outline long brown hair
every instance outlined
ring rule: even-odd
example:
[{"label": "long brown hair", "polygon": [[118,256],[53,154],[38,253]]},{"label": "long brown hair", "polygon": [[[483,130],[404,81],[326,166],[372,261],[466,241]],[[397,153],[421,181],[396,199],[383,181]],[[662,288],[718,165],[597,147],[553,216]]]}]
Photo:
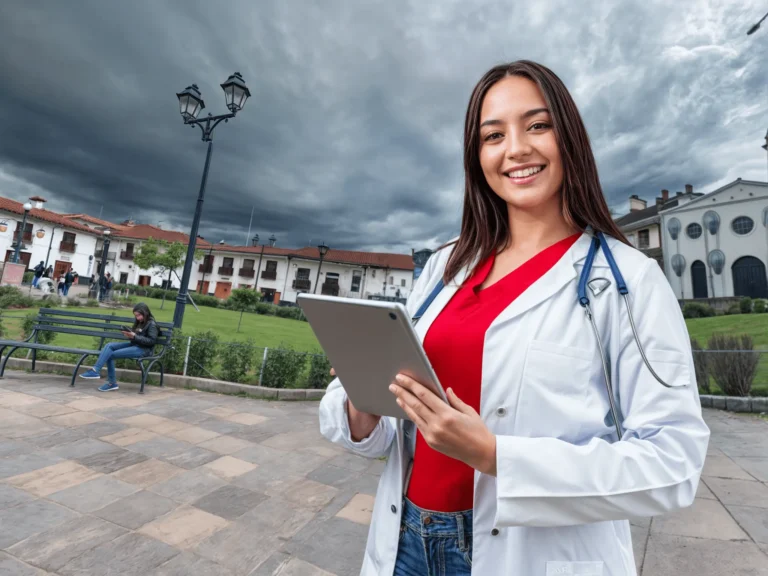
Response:
[{"label": "long brown hair", "polygon": [[563,215],[570,224],[582,230],[588,226],[628,244],[627,239],[613,220],[603,194],[587,131],[574,101],[562,81],[547,67],[528,60],[520,60],[492,68],[482,77],[473,90],[466,113],[464,133],[464,158],[465,180],[464,207],[460,235],[445,268],[444,281],[449,282],[463,268],[479,257],[478,264],[507,245],[510,238],[507,204],[489,186],[483,173],[479,157],[480,141],[479,130],[481,109],[485,95],[494,84],[508,76],[519,76],[527,78],[537,84],[542,93],[550,113],[563,165],[563,180],[561,198]]}]

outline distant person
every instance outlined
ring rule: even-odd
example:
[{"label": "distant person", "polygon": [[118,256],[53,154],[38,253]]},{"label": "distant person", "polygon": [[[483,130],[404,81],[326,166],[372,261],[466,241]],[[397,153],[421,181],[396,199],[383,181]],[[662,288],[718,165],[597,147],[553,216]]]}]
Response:
[{"label": "distant person", "polygon": [[53,268],[54,267],[50,266],[44,271],[43,276],[43,277],[47,278],[51,278],[53,274]]},{"label": "distant person", "polygon": [[58,280],[57,289],[57,293],[60,297],[64,295],[65,285],[65,281],[64,276],[59,276]]},{"label": "distant person", "polygon": [[110,273],[106,273],[106,275],[101,277],[100,282],[100,300],[104,300],[112,287],[112,282]]},{"label": "distant person", "polygon": [[160,331],[150,310],[145,303],[138,303],[133,309],[135,320],[134,324],[130,331],[122,331],[122,333],[131,340],[127,342],[110,342],[103,349],[92,369],[82,373],[80,377],[86,379],[100,379],[100,372],[106,363],[107,369],[107,382],[97,389],[102,392],[111,391],[119,389],[116,379],[114,360],[130,358],[136,359],[151,355],[160,335]]},{"label": "distant person", "polygon": [[32,285],[35,289],[38,286],[40,279],[43,275],[45,268],[44,262],[41,260],[39,264],[35,266],[33,270],[34,274]]},{"label": "distant person", "polygon": [[74,281],[74,275],[71,270],[68,270],[64,277],[64,282],[63,295],[68,296],[69,289]]}]

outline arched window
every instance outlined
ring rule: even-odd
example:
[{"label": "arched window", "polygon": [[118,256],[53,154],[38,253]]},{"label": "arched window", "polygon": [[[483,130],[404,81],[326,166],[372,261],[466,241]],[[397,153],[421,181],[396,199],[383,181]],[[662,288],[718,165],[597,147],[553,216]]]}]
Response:
[{"label": "arched window", "polygon": [[747,235],[753,230],[754,226],[754,222],[751,217],[745,216],[741,216],[736,218],[732,221],[731,225],[733,232],[739,235]]},{"label": "arched window", "polygon": [[701,236],[703,231],[701,226],[697,223],[691,223],[686,227],[686,232],[689,238],[693,239],[697,239]]}]

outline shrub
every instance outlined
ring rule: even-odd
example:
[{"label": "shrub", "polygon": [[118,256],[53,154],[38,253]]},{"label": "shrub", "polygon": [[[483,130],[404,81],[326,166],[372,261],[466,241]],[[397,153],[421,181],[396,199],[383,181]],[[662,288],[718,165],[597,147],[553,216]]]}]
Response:
[{"label": "shrub", "polygon": [[275,313],[277,317],[286,318],[304,321],[307,321],[305,317],[301,308],[296,307],[280,306],[282,307],[277,307]]},{"label": "shrub", "polygon": [[67,307],[79,307],[83,305],[83,304],[79,299],[75,298],[72,298],[67,301]]},{"label": "shrub", "polygon": [[731,315],[740,314],[741,312],[740,305],[735,303],[734,303],[726,310],[725,314],[727,315]]},{"label": "shrub", "polygon": [[36,303],[34,299],[26,295],[18,288],[14,286],[2,286],[0,289],[0,308],[13,308],[13,309],[34,307]]},{"label": "shrub", "polygon": [[99,301],[95,299],[91,298],[89,298],[86,302],[86,306],[89,307],[99,307]]},{"label": "shrub", "polygon": [[306,355],[281,342],[280,349],[269,349],[267,355],[266,361],[262,368],[262,385],[267,387],[276,388],[285,388],[294,387],[306,363]]},{"label": "shrub", "polygon": [[711,389],[709,379],[709,361],[707,352],[703,350],[697,340],[692,339],[691,344],[693,355],[696,380],[700,394],[711,394]]},{"label": "shrub", "polygon": [[2,321],[2,318],[0,318],[0,338],[4,337],[6,333],[6,331]]},{"label": "shrub", "polygon": [[311,356],[309,373],[307,381],[307,388],[316,389],[325,389],[332,380],[333,378],[330,374],[331,364],[327,357],[323,354],[317,354]]},{"label": "shrub", "polygon": [[215,297],[202,294],[194,295],[193,298],[194,302],[199,306],[203,306],[217,308],[220,306],[220,301]]},{"label": "shrub", "polygon": [[276,315],[276,311],[278,307],[272,304],[263,302],[258,302],[254,307],[254,313],[262,315]]},{"label": "shrub", "polygon": [[[37,315],[36,313],[30,313],[25,316],[21,323],[22,333],[22,338],[25,339],[30,336],[36,323]],[[56,333],[51,331],[38,331],[37,336],[37,342],[47,344],[53,341],[56,337]]]},{"label": "shrub", "polygon": [[745,297],[740,300],[739,307],[742,314],[748,314],[752,312],[752,299],[749,297]]},{"label": "shrub", "polygon": [[759,299],[754,302],[753,311],[754,313],[758,314],[765,313],[767,309],[766,305],[766,301],[761,299]]},{"label": "shrub", "polygon": [[209,377],[212,368],[217,355],[219,344],[218,335],[211,331],[195,332],[191,343],[187,371],[188,376],[203,377]]},{"label": "shrub", "polygon": [[34,272],[30,271],[26,271],[23,275],[22,283],[27,284],[31,284],[33,280],[34,276]]},{"label": "shrub", "polygon": [[683,308],[683,314],[684,318],[698,318],[711,317],[715,316],[715,309],[706,304],[695,302],[687,302]]},{"label": "shrub", "polygon": [[750,392],[756,373],[761,353],[754,351],[754,341],[749,335],[731,336],[716,334],[709,339],[708,348],[713,351],[710,355],[708,365],[713,378],[724,394],[732,396],[748,396]]},{"label": "shrub", "polygon": [[219,354],[223,376],[225,380],[232,382],[245,382],[248,374],[253,367],[255,350],[254,340],[250,339],[244,343],[229,343],[221,345],[221,350]]}]

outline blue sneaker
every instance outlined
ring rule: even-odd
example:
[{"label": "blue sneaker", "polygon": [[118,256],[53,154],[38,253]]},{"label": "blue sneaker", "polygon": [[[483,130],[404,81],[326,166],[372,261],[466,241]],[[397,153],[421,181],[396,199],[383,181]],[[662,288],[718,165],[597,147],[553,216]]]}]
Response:
[{"label": "blue sneaker", "polygon": [[117,383],[111,383],[107,382],[98,388],[98,390],[103,392],[116,390],[120,389]]},{"label": "blue sneaker", "polygon": [[81,374],[80,373],[80,377],[86,379],[100,379],[100,374],[94,370],[92,369],[91,369]]}]

